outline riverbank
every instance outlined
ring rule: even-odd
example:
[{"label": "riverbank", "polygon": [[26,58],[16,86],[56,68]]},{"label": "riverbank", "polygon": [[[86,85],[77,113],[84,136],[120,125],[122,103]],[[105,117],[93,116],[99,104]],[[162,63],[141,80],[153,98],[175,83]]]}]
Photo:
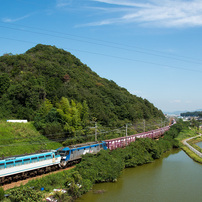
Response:
[{"label": "riverbank", "polygon": [[199,136],[196,130],[186,130],[188,131],[183,131],[183,133],[179,134],[177,140],[180,141],[180,148],[191,158],[195,161],[201,164],[202,164],[202,158],[200,156],[202,149],[196,145],[197,142],[201,142],[202,140],[202,138],[201,133]]},{"label": "riverbank", "polygon": [[190,149],[186,146],[185,145],[180,148],[190,157],[190,158],[199,163],[202,164],[202,158],[200,157]]},{"label": "riverbank", "polygon": [[[179,202],[193,202],[202,201],[201,188],[202,177],[201,172],[201,164],[199,164],[194,161],[187,156],[186,153],[179,149],[174,149],[169,151],[162,155],[162,157],[149,164],[144,164],[144,165],[133,168],[124,169],[123,173],[121,175],[116,183],[101,183],[94,185],[92,190],[91,190],[80,198],[75,201],[78,202],[106,202],[110,201],[115,202],[121,202],[123,201],[130,202],[134,201],[139,202],[172,202],[170,201]],[[98,190],[104,190],[104,193],[99,193]]]}]

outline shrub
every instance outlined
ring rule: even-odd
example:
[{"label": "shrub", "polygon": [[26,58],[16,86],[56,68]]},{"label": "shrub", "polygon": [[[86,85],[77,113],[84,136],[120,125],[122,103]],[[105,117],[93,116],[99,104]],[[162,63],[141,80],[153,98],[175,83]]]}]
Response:
[{"label": "shrub", "polygon": [[26,202],[37,202],[35,201],[39,202],[42,201],[42,193],[40,192],[25,186],[22,186],[16,189],[10,190],[9,193],[10,194],[9,199],[14,202],[19,202],[17,201]]},{"label": "shrub", "polygon": [[0,191],[0,201],[4,199],[4,195],[5,193],[3,188],[1,186]]}]

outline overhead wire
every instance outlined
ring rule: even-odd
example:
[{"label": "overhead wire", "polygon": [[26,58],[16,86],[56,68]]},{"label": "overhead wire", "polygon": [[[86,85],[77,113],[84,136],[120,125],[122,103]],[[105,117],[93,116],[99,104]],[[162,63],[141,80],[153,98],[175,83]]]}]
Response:
[{"label": "overhead wire", "polygon": [[[9,144],[0,144],[0,147],[16,146],[21,145],[19,146],[26,145],[32,145],[39,144],[43,145],[48,143],[59,142],[63,141],[72,140],[80,138],[86,138],[95,136],[95,134],[92,134],[88,135],[79,136],[71,137],[67,137],[52,139],[44,141],[44,138],[46,138],[49,136],[43,136],[45,137],[41,139],[37,139],[37,141],[28,141],[23,143],[21,142],[17,142]],[[97,135],[104,134],[112,132],[119,130],[124,129],[125,132],[125,126],[123,126],[112,130],[99,132],[98,131]],[[15,140],[26,139],[30,139],[30,137],[24,137],[22,138],[10,138],[2,139],[0,140],[4,140],[4,142],[8,140]],[[65,133],[56,133],[54,134],[50,134],[49,137],[54,136],[60,135]],[[133,127],[131,126],[127,128],[130,129],[128,128]],[[37,137],[32,137],[33,139]],[[150,124],[149,124],[150,126],[152,125]],[[39,142],[42,141],[44,142]]]},{"label": "overhead wire", "polygon": [[[70,132],[65,132],[61,133],[56,133],[42,136],[44,137],[40,139],[37,140],[44,140],[44,138],[50,138],[56,136],[62,135],[73,134]],[[14,140],[29,139],[31,138],[29,137],[21,137],[15,138],[15,137],[13,138],[4,138],[2,139],[1,137],[1,141],[4,140],[2,141]],[[87,137],[94,136],[94,134],[86,135],[86,134],[84,135],[76,136],[76,138],[81,137]],[[107,131],[107,133],[113,132],[114,131],[119,130],[123,128],[124,128],[124,126],[122,127]],[[35,138],[40,138],[36,136],[31,137],[34,139]],[[68,139],[70,138],[71,140],[71,137],[66,137],[63,139]],[[97,134],[101,134],[106,132],[106,131],[104,132],[100,132]],[[76,130],[78,131],[75,131],[75,133],[80,132],[80,130]],[[54,140],[56,139],[51,139]]]},{"label": "overhead wire", "polygon": [[[57,37],[65,39],[74,40],[81,42],[89,43],[99,45],[115,48],[126,50],[131,52],[132,51],[133,51],[145,54],[152,55],[160,57],[164,57],[172,59],[179,60],[185,62],[200,64],[202,64],[201,62],[197,62],[196,60],[191,62],[191,61],[179,59],[180,58],[175,58],[167,56],[160,55],[152,53],[147,53],[143,51],[131,50],[123,48],[111,46],[109,45],[100,44],[98,43],[81,40],[70,38],[62,37],[53,35],[53,34],[37,32],[34,31],[24,30],[17,28],[13,28],[5,26],[0,25],[0,27],[11,29],[19,31],[27,32],[37,34],[49,36],[53,37]],[[67,51],[72,50],[80,52],[86,52],[86,53],[99,55],[116,58],[118,59],[122,59],[126,60],[139,62],[149,64],[160,66],[183,70],[190,71],[198,72],[202,72],[201,70],[184,68],[168,65],[157,63],[145,61],[137,59],[126,58],[122,57],[105,54],[101,53],[97,53],[88,51],[81,50],[69,48],[65,48]],[[25,41],[27,43],[32,43],[36,44],[38,43]],[[0,37],[0,38],[4,38],[9,40],[9,38],[4,37]],[[15,41],[19,41],[23,42],[23,40],[17,40]],[[29,26],[24,26],[27,27]],[[14,40],[16,39],[11,39]],[[60,33],[59,31],[58,33]]]},{"label": "overhead wire", "polygon": [[[35,141],[27,141],[25,144],[25,141],[22,145],[22,142],[17,142],[9,144],[0,144],[0,147],[15,146],[21,145],[19,146],[25,145],[40,144],[44,145],[42,144],[49,143],[58,142],[70,140],[81,138],[85,138],[92,137],[96,134],[92,134],[88,135],[79,136],[71,137],[64,137],[59,139],[57,138],[58,139],[53,139],[45,141],[43,140],[47,137],[49,136],[44,136],[44,138],[42,138],[42,139],[37,139],[37,141],[33,140]],[[12,138],[2,139],[0,140],[4,140],[4,142],[8,140],[15,140],[26,139],[30,139],[30,137],[24,137],[22,138]],[[108,133],[124,128],[124,126],[122,127],[108,131],[102,132],[97,133],[97,135],[101,134]],[[51,136],[57,136],[59,134],[59,135],[62,133],[57,133],[55,134],[50,134],[49,137]],[[33,139],[35,138],[37,137],[33,137]],[[41,142],[39,141],[43,141],[44,142]]]},{"label": "overhead wire", "polygon": [[[108,54],[92,52],[88,51],[75,49],[69,48],[64,48],[63,46],[63,49],[67,51],[71,50],[80,52],[84,52],[90,54],[99,55],[103,56],[108,57],[119,59],[126,60],[130,61],[143,63],[148,64],[164,67],[175,69],[189,71],[194,72],[198,72],[202,73],[202,70],[192,69],[185,68],[174,66],[163,64],[153,62],[143,61],[143,60],[127,58],[113,55],[108,55]],[[23,42],[27,43],[38,44],[35,42],[27,41],[15,39],[0,36],[0,38],[10,40]]]},{"label": "overhead wire", "polygon": [[[138,52],[140,53],[152,55],[162,57],[173,59],[185,62],[189,62],[198,64],[202,64],[202,60],[190,57],[178,55],[175,54],[173,58],[173,54],[165,53],[164,52],[152,49],[148,49],[141,47],[123,44],[110,41],[102,40],[95,38],[93,38],[81,36],[56,31],[43,29],[29,26],[21,25],[14,23],[9,23],[15,26],[19,26],[31,29],[34,29],[43,31],[48,32],[48,34],[47,33],[43,33],[26,30],[24,30],[17,28],[13,28],[5,26],[0,26],[8,29],[14,29],[20,31],[28,32],[32,33],[46,35],[61,38],[78,41],[82,42],[89,43],[102,46],[110,47],[114,48],[119,49],[130,51]],[[82,38],[80,39],[67,38],[63,37],[57,36],[50,34],[49,34],[50,32],[60,34],[67,36],[75,37],[78,38]],[[143,50],[143,51],[142,51],[131,49],[124,48],[120,47],[107,45],[109,44],[111,44],[120,46],[124,46],[130,48],[137,48]],[[81,40],[82,39],[84,39],[96,41],[96,42],[93,42]],[[103,44],[97,43],[97,41],[104,43],[108,43],[107,44]],[[166,54],[167,55],[163,55],[155,54],[154,52],[162,54]],[[187,60],[188,58],[192,60],[193,61],[189,61]],[[8,24],[8,23],[2,22],[0,23]],[[200,61],[201,62],[196,62],[196,60]],[[148,53],[144,51],[150,51]],[[176,58],[176,57],[180,57],[180,58]],[[181,58],[185,58],[183,59],[179,59]],[[172,56],[167,56],[170,55]]]}]

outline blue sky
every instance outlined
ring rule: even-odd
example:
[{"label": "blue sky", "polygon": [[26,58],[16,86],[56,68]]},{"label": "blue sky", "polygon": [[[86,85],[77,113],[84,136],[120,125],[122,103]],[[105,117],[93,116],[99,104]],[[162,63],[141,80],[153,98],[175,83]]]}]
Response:
[{"label": "blue sky", "polygon": [[0,56],[6,53],[21,54],[29,49],[39,43],[50,45],[54,45],[59,48],[69,51],[87,65],[100,76],[114,81],[120,86],[125,88],[131,93],[147,99],[164,112],[181,111],[186,110],[190,111],[202,109],[202,93],[200,92],[202,84],[202,0],[41,0],[0,0],[1,5],[0,10]]}]

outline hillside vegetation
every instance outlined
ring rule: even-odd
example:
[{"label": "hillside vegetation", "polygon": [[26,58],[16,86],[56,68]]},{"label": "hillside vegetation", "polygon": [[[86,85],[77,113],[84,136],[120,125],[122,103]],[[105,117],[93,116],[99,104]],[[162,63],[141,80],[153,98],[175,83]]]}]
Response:
[{"label": "hillside vegetation", "polygon": [[55,140],[66,137],[74,137],[84,135],[89,133],[90,124],[96,122],[105,127],[120,127],[127,123],[133,123],[138,120],[144,119],[147,120],[164,118],[163,113],[147,100],[131,94],[125,89],[118,86],[114,81],[101,78],[86,65],[77,58],[68,52],[52,46],[38,44],[23,54],[18,55],[6,54],[0,57],[0,119],[9,119],[13,118],[20,119],[26,119],[29,121],[34,121],[34,125],[38,131],[47,136],[52,137],[56,134]]},{"label": "hillside vegetation", "polygon": [[0,158],[10,156],[34,152],[39,151],[52,149],[56,149],[61,146],[61,144],[49,140],[38,132],[37,132],[32,123],[8,123],[5,121],[0,121]]}]

